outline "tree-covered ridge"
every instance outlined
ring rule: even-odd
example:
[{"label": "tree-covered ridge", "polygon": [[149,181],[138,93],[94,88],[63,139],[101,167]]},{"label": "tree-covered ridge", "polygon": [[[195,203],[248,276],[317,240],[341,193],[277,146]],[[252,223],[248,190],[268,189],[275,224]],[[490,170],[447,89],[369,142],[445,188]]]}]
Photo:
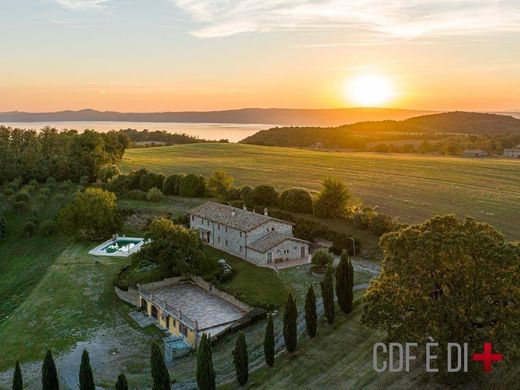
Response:
[{"label": "tree-covered ridge", "polygon": [[16,129],[0,126],[0,184],[7,182],[19,177],[25,182],[32,180],[44,182],[51,176],[60,181],[71,180],[76,182],[83,178],[90,182],[95,180],[100,169],[109,164],[117,162],[121,159],[129,142],[127,136],[115,132],[101,133],[89,130],[80,134],[74,130],[68,130],[60,131],[47,127],[40,131]]},{"label": "tree-covered ridge", "polygon": [[[336,127],[277,127],[259,132],[241,141],[243,143],[274,146],[308,147],[318,145],[327,148],[341,148],[371,150],[370,143],[403,140],[433,141],[440,146],[436,149],[429,145],[421,145],[417,147],[408,144],[405,152],[429,152],[444,151],[457,153],[464,148],[480,148],[490,151],[501,151],[505,148],[513,146],[520,142],[520,120],[510,116],[480,113],[460,112],[445,113],[420,116],[400,121],[390,120],[362,122]],[[454,149],[453,145],[461,146]]]},{"label": "tree-covered ridge", "polygon": [[[215,142],[180,132],[181,133],[171,133],[164,130],[157,130],[151,131],[146,129],[141,131],[134,129],[122,129],[117,131],[117,135],[123,135],[127,136],[131,143],[130,146],[137,147],[142,146],[142,144],[153,145],[154,143],[162,145],[188,144],[195,143],[200,143]],[[218,142],[227,142],[227,140],[222,140]]]}]

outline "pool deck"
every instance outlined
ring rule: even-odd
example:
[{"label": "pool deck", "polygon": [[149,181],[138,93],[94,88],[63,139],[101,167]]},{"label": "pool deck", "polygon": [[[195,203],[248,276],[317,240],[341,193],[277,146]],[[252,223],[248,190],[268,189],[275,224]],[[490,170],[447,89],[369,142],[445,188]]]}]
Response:
[{"label": "pool deck", "polygon": [[[96,256],[121,257],[127,257],[139,251],[145,242],[144,238],[136,237],[132,237],[118,236],[114,239],[110,239],[100,244],[88,252],[88,254]],[[125,252],[120,250],[110,253],[103,249],[117,241],[140,241],[129,250]]]}]

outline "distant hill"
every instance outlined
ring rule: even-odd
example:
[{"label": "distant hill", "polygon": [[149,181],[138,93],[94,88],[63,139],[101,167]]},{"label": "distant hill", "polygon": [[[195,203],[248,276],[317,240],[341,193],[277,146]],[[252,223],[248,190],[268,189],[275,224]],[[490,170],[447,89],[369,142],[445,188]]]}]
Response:
[{"label": "distant hill", "polygon": [[8,112],[0,113],[0,122],[37,122],[78,121],[113,121],[136,122],[177,122],[228,123],[261,124],[303,126],[336,126],[363,121],[375,121],[387,119],[394,120],[400,120],[416,116],[432,113],[432,111],[409,110],[405,109],[367,108],[321,109],[296,109],[274,108],[265,109],[257,108],[240,109],[216,111],[157,112],[153,113],[127,113],[108,111],[99,111],[88,109],[77,111],[65,111],[45,113],[16,112]]},{"label": "distant hill", "polygon": [[447,134],[471,134],[485,136],[491,136],[500,134],[513,133],[520,134],[520,120],[511,116],[481,113],[459,112],[448,112],[415,117],[400,121],[392,120],[363,122],[336,127],[279,127],[261,131],[240,141],[243,143],[276,146],[287,146],[306,147],[320,143],[327,148],[360,148],[367,142],[388,139],[403,139],[407,138],[426,139],[440,133]]}]

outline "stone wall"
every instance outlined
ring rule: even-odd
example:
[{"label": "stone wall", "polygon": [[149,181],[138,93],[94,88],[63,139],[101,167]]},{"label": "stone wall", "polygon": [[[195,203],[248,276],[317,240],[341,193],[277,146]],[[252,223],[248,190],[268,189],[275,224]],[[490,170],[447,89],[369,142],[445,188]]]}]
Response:
[{"label": "stone wall", "polygon": [[116,295],[123,301],[133,306],[139,307],[140,305],[139,299],[139,295],[137,290],[133,288],[129,288],[128,291],[126,291],[122,290],[117,287],[114,286],[114,290]]}]

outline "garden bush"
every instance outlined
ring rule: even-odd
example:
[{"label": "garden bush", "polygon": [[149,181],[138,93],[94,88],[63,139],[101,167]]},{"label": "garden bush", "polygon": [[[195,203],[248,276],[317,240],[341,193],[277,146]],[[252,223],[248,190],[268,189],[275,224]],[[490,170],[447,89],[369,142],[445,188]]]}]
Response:
[{"label": "garden bush", "polygon": [[267,185],[260,185],[255,187],[252,191],[250,196],[250,200],[253,206],[265,207],[269,207],[276,206],[278,202],[278,194],[273,186]]},{"label": "garden bush", "polygon": [[230,201],[236,201],[241,199],[240,191],[234,187],[226,192],[224,196],[224,200],[229,202]]},{"label": "garden bush", "polygon": [[326,249],[320,249],[315,251],[311,258],[312,270],[316,272],[325,272],[332,263],[334,259],[334,255]]},{"label": "garden bush", "polygon": [[38,226],[32,221],[27,221],[24,226],[22,230],[22,235],[25,237],[31,237],[38,230]]},{"label": "garden bush", "polygon": [[155,202],[159,202],[162,200],[163,196],[163,192],[156,187],[152,187],[154,188],[149,189],[147,193],[146,194],[146,200],[148,201]]},{"label": "garden bush", "polygon": [[50,219],[47,219],[42,222],[39,227],[39,233],[44,236],[49,236],[53,235],[56,231],[57,230],[57,226],[54,220]]},{"label": "garden bush", "polygon": [[162,191],[165,195],[179,195],[180,191],[180,186],[182,181],[185,177],[186,175],[182,173],[180,174],[175,174],[167,177],[164,182],[163,184]]},{"label": "garden bush", "polygon": [[30,201],[30,195],[28,192],[24,191],[21,191],[15,194],[14,200],[15,202],[19,202],[21,201],[26,202],[26,203]]},{"label": "garden bush", "polygon": [[16,201],[13,206],[15,210],[22,212],[29,210],[29,206],[27,202],[23,201]]},{"label": "garden bush", "polygon": [[195,174],[188,174],[182,181],[180,187],[180,195],[186,197],[204,197],[206,194],[206,183],[205,179],[201,175]]},{"label": "garden bush", "polygon": [[4,195],[7,196],[11,196],[15,194],[15,190],[12,187],[6,186],[4,190]]},{"label": "garden bush", "polygon": [[279,203],[279,207],[285,210],[293,212],[304,213],[312,213],[313,209],[313,202],[310,194],[307,190],[298,188],[291,188],[283,191],[280,196]]}]

